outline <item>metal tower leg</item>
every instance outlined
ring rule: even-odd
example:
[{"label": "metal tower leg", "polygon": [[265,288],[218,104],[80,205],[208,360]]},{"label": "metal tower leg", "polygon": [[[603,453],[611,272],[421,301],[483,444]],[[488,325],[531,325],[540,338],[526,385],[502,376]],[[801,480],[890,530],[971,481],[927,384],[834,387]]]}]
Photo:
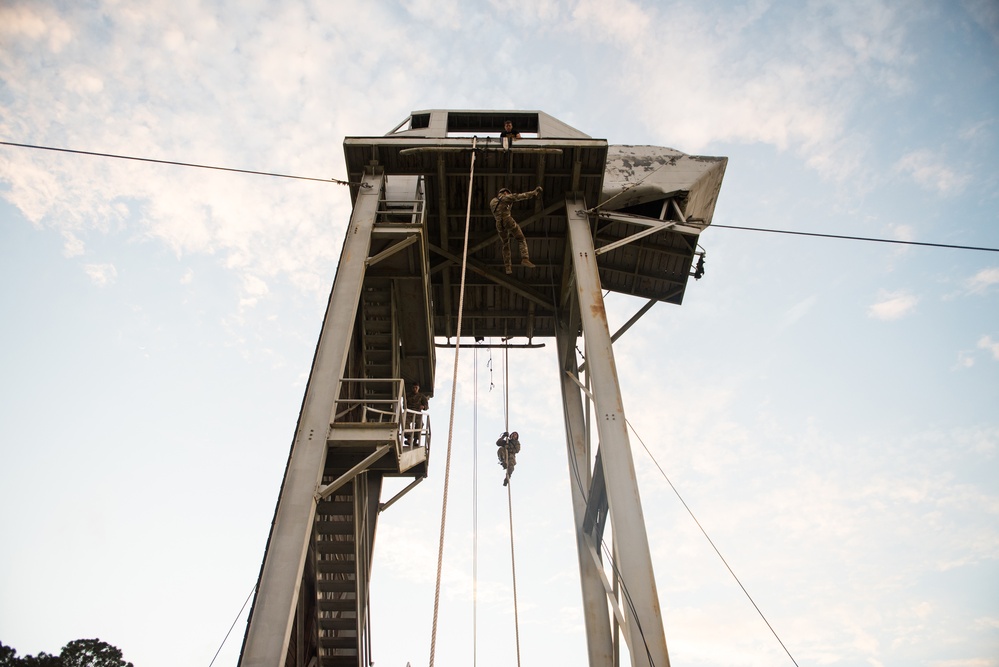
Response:
[{"label": "metal tower leg", "polygon": [[359,188],[315,356],[263,563],[240,662],[240,667],[282,667],[285,663],[316,511],[315,495],[322,479],[332,410],[345,364],[358,306],[383,179],[382,175],[365,174],[363,182],[371,187]]},{"label": "metal tower leg", "polygon": [[614,649],[608,610],[608,594],[603,585],[598,566],[593,557],[593,539],[587,539],[587,532],[584,527],[587,511],[587,498],[591,483],[589,460],[585,437],[586,425],[579,387],[573,380],[578,374],[575,355],[576,332],[579,322],[578,318],[565,317],[557,332],[560,384],[563,398],[571,492],[576,528],[576,536],[586,633],[588,645],[589,667],[614,667]]},{"label": "metal tower leg", "polygon": [[569,247],[574,271],[576,295],[587,352],[587,372],[591,380],[596,423],[600,446],[600,459],[609,506],[614,541],[619,546],[617,566],[622,581],[632,666],[637,667],[669,667],[669,662],[657,590],[619,385],[598,273],[591,230],[584,201],[567,196],[566,207],[569,235]]}]

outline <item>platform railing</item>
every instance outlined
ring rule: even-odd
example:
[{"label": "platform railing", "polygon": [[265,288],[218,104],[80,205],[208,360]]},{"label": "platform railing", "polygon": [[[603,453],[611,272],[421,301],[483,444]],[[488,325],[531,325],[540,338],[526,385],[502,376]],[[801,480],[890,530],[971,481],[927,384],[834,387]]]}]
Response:
[{"label": "platform railing", "polygon": [[431,431],[429,415],[419,411],[406,408],[405,395],[405,381],[401,379],[341,378],[338,398],[334,403],[331,425],[356,424],[380,424],[393,426],[396,454],[401,455],[402,450],[422,446],[429,448]]},{"label": "platform railing", "polygon": [[379,203],[376,220],[377,224],[404,224],[423,225],[426,215],[425,201],[421,199],[403,200],[395,200],[381,199]]}]

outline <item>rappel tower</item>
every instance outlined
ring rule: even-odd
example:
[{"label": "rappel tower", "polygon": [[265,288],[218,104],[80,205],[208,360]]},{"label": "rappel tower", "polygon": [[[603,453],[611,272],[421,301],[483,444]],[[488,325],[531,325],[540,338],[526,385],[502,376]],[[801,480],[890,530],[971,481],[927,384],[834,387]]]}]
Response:
[{"label": "rappel tower", "polygon": [[[557,378],[563,397],[568,463],[590,667],[615,666],[615,634],[619,627],[635,667],[669,667],[666,641],[613,350],[615,339],[658,302],[681,304],[689,277],[704,267],[697,237],[710,224],[728,159],[685,155],[672,149],[647,146],[609,146],[540,111],[415,111],[386,136],[345,138],[344,148],[353,208],[285,473],[240,656],[240,667],[367,667],[370,661],[368,585],[377,516],[428,475],[432,433],[428,416],[419,421],[406,411],[405,390],[414,381],[432,395],[435,384],[435,342],[454,342],[460,325],[462,346],[478,338],[555,338],[558,354]],[[517,215],[536,268],[517,266],[506,275],[488,202],[503,186],[520,193],[543,185],[543,196],[518,205]],[[635,314],[617,333],[609,331],[602,290],[639,297]],[[414,479],[393,498],[380,498],[385,475]],[[606,565],[600,546],[609,523],[617,567]],[[505,144],[498,136],[505,120],[511,120],[523,138]],[[617,576],[626,578],[628,603],[620,599]],[[577,344],[585,351],[585,368],[577,361]],[[459,288],[463,266],[467,275],[463,295]],[[467,216],[472,230],[464,253]]]}]

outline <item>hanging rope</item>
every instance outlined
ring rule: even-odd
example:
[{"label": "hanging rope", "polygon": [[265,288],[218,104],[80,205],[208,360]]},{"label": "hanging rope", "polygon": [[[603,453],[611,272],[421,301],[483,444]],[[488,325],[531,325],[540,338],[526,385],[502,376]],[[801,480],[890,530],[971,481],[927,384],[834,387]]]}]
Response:
[{"label": "hanging rope", "polygon": [[512,572],[514,612],[517,665],[520,667],[521,663],[519,639],[519,619],[517,593],[516,570],[515,561],[513,520],[512,511],[512,482],[507,485],[510,532],[511,560]]},{"label": "hanging rope", "polygon": [[509,422],[509,377],[508,354],[508,349],[504,347],[503,351],[504,361],[503,379],[504,393],[504,431],[509,433],[510,429]]},{"label": "hanging rope", "polygon": [[478,551],[477,544],[477,510],[478,506],[477,495],[478,468],[477,463],[478,442],[477,437],[478,395],[478,348],[473,351],[473,406],[473,469],[472,473],[473,495],[473,553],[472,557],[473,571],[473,667],[477,666],[477,555]]},{"label": "hanging rope", "polygon": [[[516,578],[516,574],[512,504],[512,482],[509,469],[507,469],[506,476],[507,482],[511,556],[515,633],[517,660],[518,667],[520,667],[519,622]],[[504,348],[504,408],[505,430],[508,435],[510,431],[509,418],[509,356],[508,349]]]},{"label": "hanging rope", "polygon": [[450,466],[451,462],[459,355],[460,349],[461,332],[469,237],[473,182],[476,151],[475,153],[476,138],[473,136],[465,227],[463,246],[456,334],[456,341],[454,357],[446,461],[443,494],[437,568],[431,642],[429,661],[429,667],[434,666],[439,609],[440,590],[446,521]]}]

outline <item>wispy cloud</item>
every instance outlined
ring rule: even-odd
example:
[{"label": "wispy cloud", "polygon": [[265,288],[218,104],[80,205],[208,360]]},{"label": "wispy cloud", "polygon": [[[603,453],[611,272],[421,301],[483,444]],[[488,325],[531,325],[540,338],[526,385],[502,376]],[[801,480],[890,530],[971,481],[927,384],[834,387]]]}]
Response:
[{"label": "wispy cloud", "polygon": [[117,270],[113,264],[105,263],[103,264],[88,264],[84,266],[84,270],[94,284],[100,287],[105,287],[114,283],[117,279]]},{"label": "wispy cloud", "polygon": [[998,660],[986,658],[971,658],[969,659],[960,659],[937,661],[932,662],[933,667],[995,667],[999,664]]},{"label": "wispy cloud", "polygon": [[977,344],[978,348],[990,352],[994,360],[999,361],[999,341],[995,340],[990,335],[983,335],[979,340]]},{"label": "wispy cloud", "polygon": [[993,0],[962,0],[962,4],[975,21],[992,39],[999,46],[999,6]]},{"label": "wispy cloud", "polygon": [[[372,135],[390,128],[419,96],[408,68],[439,71],[415,42],[425,38],[378,3],[351,7],[352,31],[319,29],[343,22],[341,5],[316,7],[313,15],[298,5],[249,12],[223,2],[217,12],[192,13],[189,8],[162,2],[137,10],[125,2],[99,11],[82,7],[53,8],[32,2],[0,8],[0,78],[7,90],[0,119],[0,136],[13,141],[145,157],[322,177],[344,177],[336,151],[346,132]],[[180,256],[211,255],[242,279],[243,275],[285,280],[304,290],[321,294],[328,289],[328,267],[334,264],[350,207],[347,188],[51,153],[5,147],[0,157],[0,180],[8,185],[2,195],[36,225],[62,234],[67,256],[80,256],[101,235],[121,233],[129,240],[157,240]],[[378,67],[369,61],[382,52],[392,54]],[[341,67],[340,76],[328,77],[328,67]],[[414,46],[410,54],[394,47],[403,43]],[[374,97],[363,93],[375,87],[385,92]],[[370,48],[372,39],[392,48]],[[242,297],[251,300],[262,296],[248,292]]]},{"label": "wispy cloud", "polygon": [[869,317],[876,319],[887,321],[897,320],[911,313],[919,302],[919,298],[905,291],[887,292],[882,291],[878,297],[878,301],[869,306],[867,312]]},{"label": "wispy cloud", "polygon": [[979,271],[967,281],[967,287],[970,292],[980,294],[985,292],[994,285],[999,284],[999,267],[989,267]]},{"label": "wispy cloud", "polygon": [[921,149],[906,154],[895,163],[894,170],[898,173],[911,177],[917,184],[926,189],[935,191],[942,195],[952,195],[961,193],[970,180],[968,176],[957,171],[947,165],[942,154],[925,149]]},{"label": "wispy cloud", "polygon": [[[863,172],[868,141],[849,124],[872,87],[899,92],[908,88],[907,70],[912,63],[911,51],[905,49],[906,21],[890,3],[815,3],[793,16],[778,40],[773,37],[774,22],[787,18],[773,3],[759,2],[719,9],[648,5],[628,1],[604,2],[589,0],[575,4],[569,27],[582,38],[604,44],[619,55],[603,64],[608,89],[620,98],[633,100],[632,109],[668,143],[691,153],[712,142],[764,143],[800,153],[810,166],[830,178],[842,180]],[[683,63],[674,68],[664,63]]]},{"label": "wispy cloud", "polygon": [[956,369],[964,369],[973,367],[975,363],[975,354],[966,350],[958,351],[958,356],[956,364]]},{"label": "wispy cloud", "polygon": [[812,295],[795,304],[785,312],[780,322],[780,327],[785,328],[792,325],[804,317],[815,305],[818,299],[816,295]]}]

